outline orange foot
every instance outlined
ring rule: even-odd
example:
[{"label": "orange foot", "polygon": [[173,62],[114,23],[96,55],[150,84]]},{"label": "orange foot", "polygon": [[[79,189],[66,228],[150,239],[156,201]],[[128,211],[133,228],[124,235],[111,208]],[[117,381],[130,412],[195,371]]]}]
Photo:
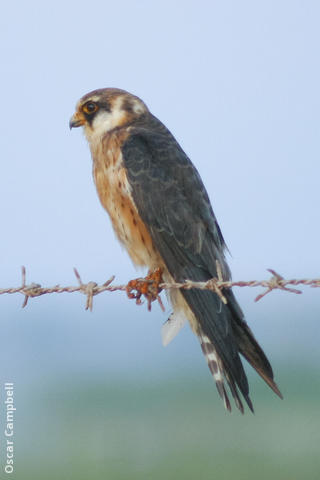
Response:
[{"label": "orange foot", "polygon": [[151,311],[151,303],[156,300],[157,300],[160,306],[163,311],[165,310],[159,294],[162,289],[158,286],[163,282],[162,277],[162,268],[158,268],[152,272],[151,272],[144,278],[139,278],[129,281],[126,287],[126,291],[129,298],[136,299],[136,304],[141,305],[142,303],[141,299],[142,295],[147,299],[148,305],[148,310]]}]

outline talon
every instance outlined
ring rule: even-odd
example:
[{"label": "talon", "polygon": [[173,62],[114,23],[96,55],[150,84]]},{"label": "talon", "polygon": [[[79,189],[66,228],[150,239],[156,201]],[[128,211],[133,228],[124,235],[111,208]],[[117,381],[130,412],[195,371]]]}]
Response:
[{"label": "talon", "polygon": [[159,295],[162,289],[158,286],[162,283],[162,268],[158,268],[152,272],[149,272],[145,278],[139,278],[129,281],[126,287],[127,296],[131,299],[135,299],[137,305],[141,305],[142,303],[141,297],[142,295],[146,298],[149,312],[151,309],[151,304],[156,300],[158,301],[160,306],[163,311],[164,309],[162,302]]}]

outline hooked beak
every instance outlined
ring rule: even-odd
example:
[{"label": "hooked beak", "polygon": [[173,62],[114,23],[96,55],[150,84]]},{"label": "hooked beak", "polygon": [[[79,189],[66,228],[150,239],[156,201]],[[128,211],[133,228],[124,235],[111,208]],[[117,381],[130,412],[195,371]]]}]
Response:
[{"label": "hooked beak", "polygon": [[71,118],[69,122],[69,127],[71,131],[72,128],[76,128],[81,126],[84,125],[85,121],[83,117],[80,116],[78,112],[76,112]]}]

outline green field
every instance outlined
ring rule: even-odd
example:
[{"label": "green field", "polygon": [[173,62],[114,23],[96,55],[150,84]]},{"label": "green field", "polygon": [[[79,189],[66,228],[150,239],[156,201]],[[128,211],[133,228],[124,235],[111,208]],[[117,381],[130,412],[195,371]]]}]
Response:
[{"label": "green field", "polygon": [[318,374],[314,373],[306,376],[302,372],[290,375],[283,373],[279,376],[285,398],[282,402],[258,380],[251,379],[252,397],[256,412],[254,416],[247,410],[244,416],[234,410],[231,415],[225,412],[209,376],[204,380],[173,380],[165,383],[147,378],[143,384],[131,381],[125,383],[103,380],[80,382],[73,378],[72,385],[62,381],[52,383],[45,380],[29,391],[17,410],[15,436],[15,471],[10,478],[33,479],[75,479],[79,480],[118,479],[203,479],[316,480],[320,478],[320,416],[319,409],[320,391]]}]

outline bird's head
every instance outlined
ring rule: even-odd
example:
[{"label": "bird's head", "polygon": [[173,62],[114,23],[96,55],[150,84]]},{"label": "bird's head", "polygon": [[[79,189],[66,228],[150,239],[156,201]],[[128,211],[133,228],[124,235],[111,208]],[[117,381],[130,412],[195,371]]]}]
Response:
[{"label": "bird's head", "polygon": [[126,91],[114,88],[107,88],[95,90],[83,96],[76,105],[76,110],[69,123],[70,128],[83,126],[85,134],[89,142],[99,138],[106,133],[118,127],[118,128],[128,124],[148,113],[148,109],[142,100]]}]

